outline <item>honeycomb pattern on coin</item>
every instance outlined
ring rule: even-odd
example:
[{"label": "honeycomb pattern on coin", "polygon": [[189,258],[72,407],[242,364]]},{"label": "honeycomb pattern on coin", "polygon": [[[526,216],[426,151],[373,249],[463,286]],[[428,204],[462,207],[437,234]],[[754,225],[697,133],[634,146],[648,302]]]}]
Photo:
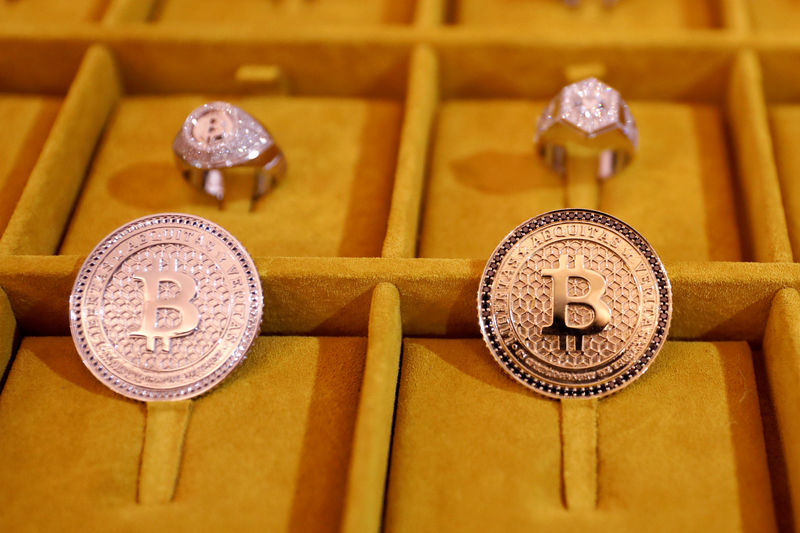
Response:
[{"label": "honeycomb pattern on coin", "polygon": [[668,276],[657,254],[645,239],[628,225],[609,215],[596,211],[580,209],[566,209],[549,212],[529,220],[510,233],[496,248],[484,270],[478,295],[478,315],[483,338],[494,358],[511,377],[535,391],[553,398],[604,396],[622,388],[643,374],[665,343],[671,318],[672,298]]},{"label": "honeycomb pattern on coin", "polygon": [[[546,246],[538,250],[525,262],[512,286],[510,302],[514,326],[521,340],[534,355],[555,365],[576,368],[592,367],[602,363],[621,351],[630,340],[638,321],[639,296],[632,274],[622,259],[610,249],[593,245],[587,241],[567,240]],[[587,267],[604,275],[607,283],[602,299],[609,307],[619,311],[612,314],[611,322],[601,333],[587,337],[582,351],[567,350],[559,346],[558,337],[541,335],[543,325],[552,323],[552,279],[543,278],[540,271],[558,267],[560,255],[567,253],[573,258],[581,253],[585,258]],[[594,312],[590,306],[574,304],[568,307],[568,324],[587,325],[593,318]],[[571,296],[585,295],[589,288],[587,281],[581,278],[569,278],[573,290]]]},{"label": "honeycomb pattern on coin", "polygon": [[263,297],[256,267],[244,248],[231,234],[208,220],[192,215],[165,213],[135,220],[114,231],[91,252],[78,273],[70,298],[70,326],[74,342],[85,366],[105,385],[124,396],[144,401],[185,399],[206,392],[231,373],[242,361],[259,331],[263,312]]},{"label": "honeycomb pattern on coin", "polygon": [[[136,252],[124,261],[116,271],[106,286],[103,297],[104,327],[107,337],[120,356],[137,366],[162,370],[172,370],[184,368],[201,360],[216,346],[228,325],[231,305],[230,289],[221,270],[210,257],[188,246],[170,243],[154,245]],[[191,302],[200,310],[201,321],[191,334],[170,339],[170,350],[166,350],[159,344],[154,352],[146,351],[146,339],[141,336],[131,336],[130,332],[137,330],[143,322],[143,288],[141,282],[131,282],[132,277],[138,272],[159,270],[166,266],[177,269],[192,276],[197,285],[197,294]],[[157,312],[159,326],[166,330],[177,327],[181,318],[180,311],[168,308],[160,308]],[[175,299],[180,287],[172,281],[160,282],[159,299],[166,301]]]}]

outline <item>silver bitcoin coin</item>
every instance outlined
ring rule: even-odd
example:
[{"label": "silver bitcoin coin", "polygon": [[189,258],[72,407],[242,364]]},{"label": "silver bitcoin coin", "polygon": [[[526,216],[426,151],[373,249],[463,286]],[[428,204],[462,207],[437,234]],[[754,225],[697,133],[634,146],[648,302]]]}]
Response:
[{"label": "silver bitcoin coin", "polygon": [[645,372],[665,342],[670,325],[672,306],[671,287],[665,268],[650,244],[628,225],[609,215],[592,210],[569,209],[549,212],[525,222],[509,234],[494,251],[484,270],[478,295],[478,313],[483,338],[497,362],[519,383],[549,397],[591,397],[607,395],[625,386]]},{"label": "silver bitcoin coin", "polygon": [[137,219],[112,232],[91,252],[78,273],[70,298],[70,324],[73,339],[84,364],[96,377],[115,392],[139,400],[176,400],[197,396],[215,386],[241,363],[259,330],[263,314],[263,298],[259,276],[252,259],[242,245],[226,230],[203,218],[184,214],[165,213]]}]

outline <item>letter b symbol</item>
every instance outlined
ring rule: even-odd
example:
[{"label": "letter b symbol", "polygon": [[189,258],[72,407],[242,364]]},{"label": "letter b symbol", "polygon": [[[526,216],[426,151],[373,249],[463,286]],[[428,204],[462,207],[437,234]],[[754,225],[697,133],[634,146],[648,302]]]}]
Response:
[{"label": "letter b symbol", "polygon": [[[198,326],[200,317],[198,309],[191,301],[197,290],[194,280],[188,275],[178,272],[156,272],[151,271],[134,274],[133,278],[143,282],[144,297],[143,302],[142,323],[139,329],[128,334],[132,336],[145,336],[147,351],[155,352],[156,339],[161,338],[163,350],[169,352],[171,339],[189,334]],[[172,309],[178,311],[181,316],[180,321],[172,327],[161,327],[158,323],[158,309]],[[159,287],[162,282],[170,282],[178,285],[178,294],[171,298],[159,298]]]},{"label": "letter b symbol", "polygon": [[[601,300],[606,288],[606,282],[602,275],[592,270],[585,268],[583,255],[578,255],[575,259],[575,269],[568,268],[568,255],[564,254],[559,257],[559,267],[555,269],[547,269],[542,271],[542,276],[553,278],[553,323],[541,329],[543,334],[557,335],[559,339],[559,345],[561,349],[567,350],[566,336],[575,336],[575,344],[578,351],[582,350],[583,336],[600,332],[607,326],[611,318],[611,312],[607,304]],[[566,319],[569,304],[581,304],[591,307],[594,313],[594,318],[590,323],[581,325],[568,325]],[[589,284],[589,289],[585,294],[578,296],[571,296],[568,292],[568,283],[570,278],[579,278],[584,280]]]}]

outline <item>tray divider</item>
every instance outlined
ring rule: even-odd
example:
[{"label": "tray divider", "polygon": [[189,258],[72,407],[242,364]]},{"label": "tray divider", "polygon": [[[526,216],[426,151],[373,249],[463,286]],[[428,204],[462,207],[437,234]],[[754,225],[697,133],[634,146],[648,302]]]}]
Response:
[{"label": "tray divider", "polygon": [[[362,335],[369,312],[369,293],[378,282],[391,282],[403,294],[402,307],[404,330],[408,336],[478,337],[475,296],[485,262],[481,260],[451,259],[367,258],[262,258],[256,260],[266,299],[274,304],[266,310],[262,334]],[[778,290],[787,287],[800,288],[800,264],[775,263],[710,262],[706,263],[681,262],[666,265],[672,284],[675,304],[670,338],[686,340],[742,340],[757,342],[762,338],[771,299]],[[68,297],[83,257],[71,256],[0,256],[0,285],[7,293],[21,328],[32,335],[68,335]],[[348,313],[333,314],[344,306],[348,306]]]},{"label": "tray divider", "polygon": [[108,49],[100,45],[92,45],[87,52],[39,157],[0,241],[0,255],[49,255],[57,253],[61,238],[67,224],[98,140],[110,113],[122,93],[122,87],[113,56]]},{"label": "tray divider", "polygon": [[747,226],[746,234],[751,255],[748,259],[761,262],[792,262],[792,253],[779,184],[762,83],[761,69],[756,54],[751,50],[740,51],[733,67],[726,99],[727,118],[731,126],[732,138],[737,158],[741,202]]},{"label": "tray divider", "polygon": [[429,149],[439,96],[439,72],[438,59],[433,49],[426,45],[417,45],[412,54],[404,119],[403,123],[391,205],[381,257],[415,257],[416,253],[417,238]]},{"label": "tray divider", "polygon": [[568,208],[578,208],[600,210],[602,185],[601,181],[597,174],[597,162],[594,158],[574,157],[567,164],[567,169],[564,176],[564,205]]},{"label": "tray divider", "polygon": [[597,435],[598,399],[561,399],[560,403],[561,413],[560,417],[561,429],[562,462],[561,466],[562,484],[562,494],[565,507],[570,510],[590,510],[595,508],[597,503],[598,471]]},{"label": "tray divider", "polygon": [[179,476],[185,436],[191,416],[192,400],[180,400],[182,401],[147,402],[145,433],[138,478],[138,503],[147,505],[168,503],[172,500]]},{"label": "tray divider", "polygon": [[749,15],[748,7],[745,0],[721,0],[720,5],[720,13],[722,26],[727,30],[739,33],[749,33],[752,27]]},{"label": "tray divider", "polygon": [[17,329],[17,323],[9,300],[5,292],[0,287],[0,394],[5,383],[5,376],[7,375],[8,367],[13,355]]},{"label": "tray divider", "polygon": [[156,3],[156,0],[112,0],[103,17],[102,24],[105,26],[115,26],[128,23],[146,23]]},{"label": "tray divider", "polygon": [[383,282],[377,285],[372,296],[368,332],[367,352],[358,411],[355,427],[342,522],[343,533],[379,532],[381,528],[391,443],[402,346],[402,330],[399,292],[393,284]]},{"label": "tray divider", "polygon": [[447,9],[447,0],[417,0],[417,4],[414,16],[414,25],[417,27],[434,27],[439,26],[445,23],[445,17]]},{"label": "tray divider", "polygon": [[782,444],[791,504],[793,511],[794,528],[800,530],[800,450],[797,445],[800,440],[800,419],[797,415],[797,408],[800,403],[800,294],[796,289],[786,288],[778,292],[773,300],[763,340],[763,352],[767,378],[771,399],[776,415],[780,439]]}]

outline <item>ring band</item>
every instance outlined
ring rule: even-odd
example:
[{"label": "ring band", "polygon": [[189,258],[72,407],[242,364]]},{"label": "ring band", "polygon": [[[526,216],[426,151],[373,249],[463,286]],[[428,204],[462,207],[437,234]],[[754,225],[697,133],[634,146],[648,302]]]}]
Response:
[{"label": "ring band", "polygon": [[595,78],[588,78],[563,88],[551,101],[539,118],[535,139],[540,154],[551,168],[561,175],[566,174],[569,152],[573,150],[584,154],[588,152],[597,157],[597,176],[601,179],[607,179],[620,171],[630,163],[638,146],[638,132],[634,118],[628,106],[617,91]]},{"label": "ring band", "polygon": [[252,197],[253,202],[270,190],[274,182],[286,173],[287,165],[284,155],[271,135],[263,125],[242,109],[229,103],[218,101],[205,104],[192,111],[175,137],[173,148],[177,162],[185,179],[200,190],[222,201],[225,195],[225,169],[237,167],[254,167],[254,183]]}]

